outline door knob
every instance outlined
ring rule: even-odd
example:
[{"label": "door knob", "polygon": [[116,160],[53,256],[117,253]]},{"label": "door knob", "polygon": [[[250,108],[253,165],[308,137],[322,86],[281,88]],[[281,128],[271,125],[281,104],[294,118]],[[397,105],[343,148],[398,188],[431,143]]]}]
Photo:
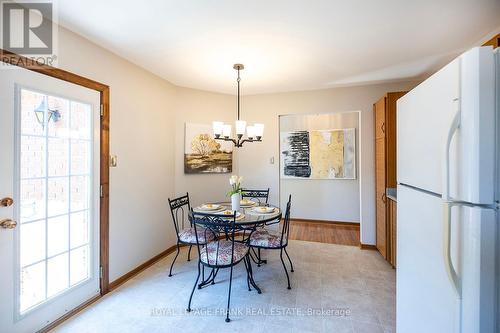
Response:
[{"label": "door knob", "polygon": [[12,205],[13,203],[13,199],[9,197],[5,197],[0,200],[0,206],[4,207],[8,207]]},{"label": "door knob", "polygon": [[13,229],[17,226],[17,222],[11,219],[3,219],[1,220],[0,221],[0,225],[2,228],[9,229]]}]

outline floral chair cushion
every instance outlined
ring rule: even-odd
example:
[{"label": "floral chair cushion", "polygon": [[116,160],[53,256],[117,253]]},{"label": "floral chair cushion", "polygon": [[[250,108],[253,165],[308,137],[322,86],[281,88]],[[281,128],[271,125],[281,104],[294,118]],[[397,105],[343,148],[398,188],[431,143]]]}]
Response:
[{"label": "floral chair cushion", "polygon": [[[191,228],[182,229],[184,230],[180,231],[178,235],[180,240],[185,243],[193,244],[197,244],[195,231],[193,227],[189,227]],[[208,230],[205,232],[206,229],[202,228],[198,228],[198,240],[200,244],[204,244],[208,241],[205,238],[205,235],[209,242],[210,241],[212,241],[215,237],[212,231]]]},{"label": "floral chair cushion", "polygon": [[[231,264],[232,241],[226,240],[220,240],[218,243],[217,241],[209,242],[207,245],[202,247],[200,251],[200,258],[202,262],[207,264],[214,265],[218,265],[223,266]],[[249,247],[245,244],[238,242],[234,242],[234,255],[233,262],[237,262],[240,260],[248,253]],[[208,259],[207,256],[207,251],[208,253]]]},{"label": "floral chair cushion", "polygon": [[[250,246],[260,247],[273,248],[281,248],[281,234],[280,232],[265,230],[267,229],[258,229],[252,233],[250,237]],[[287,241],[284,237],[284,243]]]}]

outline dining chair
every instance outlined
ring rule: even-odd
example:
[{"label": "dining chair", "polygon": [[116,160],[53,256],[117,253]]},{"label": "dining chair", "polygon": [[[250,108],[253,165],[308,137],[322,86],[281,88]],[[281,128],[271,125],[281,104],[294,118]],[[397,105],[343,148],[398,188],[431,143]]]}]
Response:
[{"label": "dining chair", "polygon": [[[251,189],[242,189],[241,192],[242,199],[248,198],[252,199],[256,199],[259,204],[259,205],[264,204],[268,204],[269,195],[270,189],[268,188],[267,190]],[[254,249],[253,252],[253,257],[251,254],[251,258],[260,268],[260,265],[265,263],[268,261],[261,259],[261,256],[260,249],[258,249],[256,254]],[[244,230],[243,237],[246,237],[246,233]]]},{"label": "dining chair", "polygon": [[280,258],[287,277],[288,285],[288,289],[291,289],[289,276],[287,268],[283,259],[283,251],[286,255],[291,267],[291,272],[294,272],[293,264],[287,251],[289,233],[290,221],[291,199],[291,195],[289,195],[284,219],[277,231],[270,230],[266,228],[261,228],[254,230],[250,236],[249,243],[251,248],[274,250],[280,250]]},{"label": "dining chair", "polygon": [[[172,269],[180,251],[180,247],[182,244],[189,245],[188,258],[187,260],[190,261],[190,258],[192,246],[197,244],[195,233],[192,223],[189,220],[188,215],[191,209],[188,192],[186,195],[172,199],[168,198],[169,205],[171,212],[177,238],[177,251],[170,268],[169,277],[172,277]],[[210,233],[205,236],[205,233],[200,231],[200,241],[205,242],[213,240],[216,236]]]},{"label": "dining chair", "polygon": [[[249,251],[248,238],[245,240],[236,240],[235,236],[237,212],[233,212],[233,215],[223,216],[211,213],[202,213],[191,210],[192,221],[195,231],[195,236],[197,241],[198,257],[198,274],[190,296],[187,311],[190,312],[193,295],[197,285],[200,290],[202,285],[213,284],[213,280],[219,269],[230,268],[229,287],[227,303],[226,322],[230,321],[229,314],[233,271],[233,267],[243,261],[247,271],[247,280],[248,290],[251,291],[250,285],[253,285],[260,295],[260,290],[256,285],[253,278],[249,256]],[[199,284],[200,273],[205,266],[213,271],[206,280]],[[213,240],[208,242],[202,241],[208,237],[209,233],[220,235]],[[203,234],[202,238],[198,237]]]},{"label": "dining chair", "polygon": [[[270,189],[268,188],[267,190],[249,189],[242,189],[241,192],[242,199],[247,198],[253,199],[257,199],[259,203],[260,204],[264,203],[266,204],[268,203],[269,193]],[[265,202],[263,202],[264,200],[265,198]]]}]

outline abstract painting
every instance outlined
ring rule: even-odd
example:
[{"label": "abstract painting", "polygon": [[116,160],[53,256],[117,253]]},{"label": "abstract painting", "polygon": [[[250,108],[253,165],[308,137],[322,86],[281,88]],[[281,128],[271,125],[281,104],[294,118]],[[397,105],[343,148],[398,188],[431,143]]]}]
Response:
[{"label": "abstract painting", "polygon": [[314,130],[310,132],[310,152],[311,178],[320,179],[355,179],[355,128],[334,130]]},{"label": "abstract painting", "polygon": [[184,161],[184,172],[187,174],[212,173],[232,173],[232,150],[233,146],[231,142],[219,141],[215,140],[213,135],[212,126],[205,124],[199,124],[185,123],[185,138]]},{"label": "abstract painting", "polygon": [[311,174],[309,144],[309,131],[296,131],[294,132],[280,132],[281,150],[281,164],[283,167],[281,174],[282,178],[292,177],[293,178],[309,178]]},{"label": "abstract painting", "polygon": [[285,132],[280,133],[281,161],[281,178],[318,179],[356,179],[355,146],[355,138],[356,134],[354,128],[347,129],[320,130]]}]

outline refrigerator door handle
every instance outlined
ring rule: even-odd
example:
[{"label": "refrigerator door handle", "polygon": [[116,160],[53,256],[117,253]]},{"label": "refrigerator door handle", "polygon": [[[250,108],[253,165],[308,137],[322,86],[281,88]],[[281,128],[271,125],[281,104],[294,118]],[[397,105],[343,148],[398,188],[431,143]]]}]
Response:
[{"label": "refrigerator door handle", "polygon": [[[448,132],[447,139],[444,151],[443,178],[444,183],[442,192],[443,190],[442,196],[443,200],[447,202],[451,200],[450,195],[450,148],[452,139],[457,130],[460,128],[461,112],[459,107],[454,116]],[[454,101],[458,101],[460,99],[454,99]]]},{"label": "refrigerator door handle", "polygon": [[444,202],[443,205],[444,210],[443,214],[444,218],[444,257],[446,270],[451,283],[452,284],[457,295],[458,299],[461,299],[461,284],[460,279],[453,265],[451,257],[451,214],[452,208],[454,204],[451,202]]}]

